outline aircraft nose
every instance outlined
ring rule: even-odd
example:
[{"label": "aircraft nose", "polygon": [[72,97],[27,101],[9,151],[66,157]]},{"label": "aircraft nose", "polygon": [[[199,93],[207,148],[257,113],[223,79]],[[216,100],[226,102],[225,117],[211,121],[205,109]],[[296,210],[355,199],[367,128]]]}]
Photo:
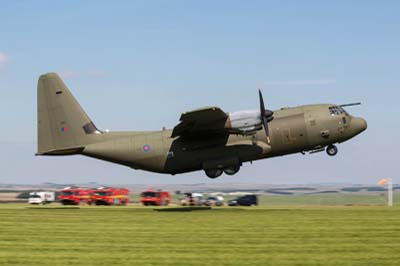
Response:
[{"label": "aircraft nose", "polygon": [[367,129],[367,123],[365,119],[357,117],[353,117],[352,121],[351,122],[351,126],[354,131],[355,134],[358,134],[362,132]]}]

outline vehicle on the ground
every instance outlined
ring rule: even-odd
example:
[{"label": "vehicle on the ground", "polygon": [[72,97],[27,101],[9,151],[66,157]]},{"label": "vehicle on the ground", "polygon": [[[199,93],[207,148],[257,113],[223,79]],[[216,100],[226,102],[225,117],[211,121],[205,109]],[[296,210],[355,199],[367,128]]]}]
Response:
[{"label": "vehicle on the ground", "polygon": [[164,191],[160,191],[148,190],[141,193],[141,196],[140,200],[143,205],[148,206],[146,205],[160,206],[164,206],[169,205],[170,201],[170,196],[169,192]]},{"label": "vehicle on the ground", "polygon": [[203,204],[206,206],[223,206],[224,204],[224,198],[221,196],[209,196],[204,202]]},{"label": "vehicle on the ground", "polygon": [[31,204],[48,204],[55,201],[55,192],[45,191],[40,191],[38,192],[33,192],[29,193],[28,203]]},{"label": "vehicle on the ground", "polygon": [[62,205],[79,205],[92,204],[91,197],[93,193],[93,189],[84,188],[76,187],[67,187],[63,189],[62,189],[59,194],[58,199]]},{"label": "vehicle on the ground", "polygon": [[[56,73],[49,73],[40,76],[37,89],[38,115],[38,149],[36,154],[49,156],[82,155],[123,165],[131,168],[172,175],[201,170],[210,178],[216,178],[224,174],[235,175],[246,162],[298,153],[306,154],[326,151],[329,156],[335,156],[338,152],[337,143],[342,143],[358,135],[367,128],[367,122],[362,118],[352,116],[344,109],[361,103],[339,104],[316,104],[281,108],[273,111],[266,108],[261,91],[258,96],[259,100],[258,109],[227,112],[216,106],[201,108],[182,113],[178,124],[172,129],[164,129],[160,131],[146,131],[112,132],[98,129]],[[148,120],[148,114],[142,109],[142,116]],[[109,112],[113,111],[111,106]]]},{"label": "vehicle on the ground", "polygon": [[180,198],[180,202],[182,206],[202,206],[204,203],[203,198],[203,194],[201,193],[184,193],[182,198]]},{"label": "vehicle on the ground", "polygon": [[98,188],[94,190],[93,189],[93,193],[91,197],[91,202],[96,205],[127,205],[129,201],[129,190],[125,188],[102,187]]},{"label": "vehicle on the ground", "polygon": [[247,194],[249,195],[244,195],[231,200],[228,203],[229,206],[254,206],[258,205],[258,199],[257,195],[251,194]]}]

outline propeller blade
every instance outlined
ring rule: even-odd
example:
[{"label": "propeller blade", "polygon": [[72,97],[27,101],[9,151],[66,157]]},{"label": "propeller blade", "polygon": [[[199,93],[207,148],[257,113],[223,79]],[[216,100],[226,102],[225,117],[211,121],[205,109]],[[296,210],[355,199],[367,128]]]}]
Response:
[{"label": "propeller blade", "polygon": [[262,116],[264,116],[265,112],[265,109],[263,97],[260,89],[259,88],[259,92],[260,106],[260,111]]},{"label": "propeller blade", "polygon": [[265,132],[267,140],[267,143],[270,144],[270,139],[268,123],[269,119],[271,119],[273,114],[273,112],[269,110],[266,110],[265,107],[263,97],[260,89],[259,91],[260,109],[260,113],[261,119]]},{"label": "propeller blade", "polygon": [[266,135],[267,139],[267,143],[270,144],[269,128],[268,123],[268,119],[265,117],[263,117],[263,122],[264,128]]}]

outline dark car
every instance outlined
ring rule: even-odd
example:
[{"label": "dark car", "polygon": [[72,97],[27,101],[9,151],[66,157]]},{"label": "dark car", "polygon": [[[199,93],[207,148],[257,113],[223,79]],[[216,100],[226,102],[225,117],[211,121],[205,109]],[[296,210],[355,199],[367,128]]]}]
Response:
[{"label": "dark car", "polygon": [[258,205],[258,199],[256,195],[244,195],[229,201],[228,204],[230,206],[254,206]]}]

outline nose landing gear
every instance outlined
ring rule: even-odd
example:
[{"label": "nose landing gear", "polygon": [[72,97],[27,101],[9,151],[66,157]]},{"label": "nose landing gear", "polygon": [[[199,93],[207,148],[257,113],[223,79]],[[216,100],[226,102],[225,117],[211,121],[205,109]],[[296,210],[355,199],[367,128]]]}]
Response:
[{"label": "nose landing gear", "polygon": [[334,145],[329,145],[326,149],[327,154],[330,156],[335,156],[338,152],[338,148]]}]

